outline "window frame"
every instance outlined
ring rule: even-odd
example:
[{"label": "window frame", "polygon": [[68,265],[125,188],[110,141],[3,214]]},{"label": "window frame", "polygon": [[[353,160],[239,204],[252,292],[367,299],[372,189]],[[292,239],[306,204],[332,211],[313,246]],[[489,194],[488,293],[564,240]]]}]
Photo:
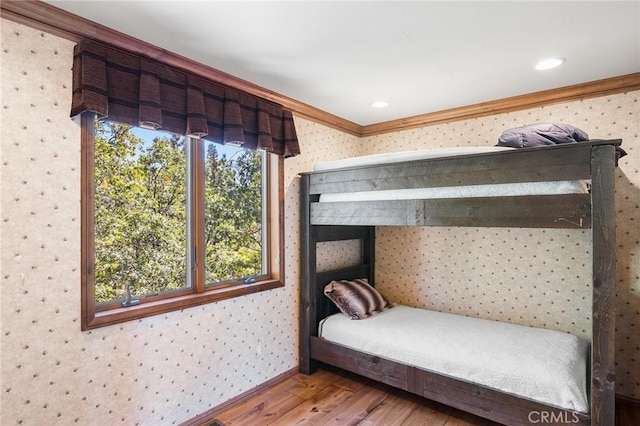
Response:
[{"label": "window frame", "polygon": [[[187,199],[192,200],[191,211],[191,220],[187,221],[193,241],[187,244],[187,258],[192,257],[186,279],[191,279],[190,287],[140,299],[139,305],[123,307],[117,302],[97,305],[95,301],[95,230],[94,226],[95,208],[95,113],[86,112],[81,115],[81,320],[81,330],[88,330],[191,307],[277,288],[284,287],[284,176],[283,157],[267,153],[264,157],[266,161],[266,201],[267,239],[263,244],[267,252],[267,274],[257,277],[255,282],[246,283],[241,280],[227,282],[207,287],[205,280],[205,264],[198,259],[205,259],[204,234],[204,161],[192,161],[192,167],[188,171],[191,183]],[[198,139],[188,138],[192,156],[204,159],[204,142]]]}]

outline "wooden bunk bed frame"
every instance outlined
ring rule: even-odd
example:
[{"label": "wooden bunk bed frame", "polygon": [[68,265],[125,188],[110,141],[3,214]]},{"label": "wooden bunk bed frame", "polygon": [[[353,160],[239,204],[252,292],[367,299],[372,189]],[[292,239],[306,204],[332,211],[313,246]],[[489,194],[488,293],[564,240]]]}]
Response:
[{"label": "wooden bunk bed frame", "polygon": [[[532,424],[531,413],[538,412],[557,423],[610,426],[614,424],[615,398],[614,365],[615,227],[614,186],[617,159],[616,146],[622,145],[620,139],[558,145],[479,154],[305,173],[301,174],[301,245],[300,372],[312,374],[320,363],[326,363],[506,425]],[[386,359],[329,342],[318,337],[318,324],[324,318],[339,311],[323,293],[324,286],[332,280],[366,278],[374,285],[375,225],[414,226],[466,226],[591,229],[592,244],[593,286],[592,335],[588,392],[591,410],[589,414],[564,409]],[[521,182],[572,180],[591,180],[590,194],[549,195],[504,197],[318,203],[319,194],[373,190]],[[316,243],[340,240],[361,240],[361,262],[353,267],[321,272],[316,271]]]}]

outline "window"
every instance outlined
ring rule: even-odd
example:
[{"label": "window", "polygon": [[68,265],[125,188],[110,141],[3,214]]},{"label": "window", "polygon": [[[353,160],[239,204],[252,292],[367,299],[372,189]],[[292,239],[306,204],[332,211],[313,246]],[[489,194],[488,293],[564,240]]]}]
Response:
[{"label": "window", "polygon": [[88,329],[282,286],[283,270],[282,256],[283,234],[281,221],[283,205],[281,169],[282,158],[271,154],[153,130],[143,129],[105,120],[96,120],[93,113],[83,113],[82,118],[83,137],[82,158],[82,329]]},{"label": "window", "polygon": [[[300,151],[292,112],[280,105],[245,90],[246,82],[229,85],[219,82],[207,71],[181,60],[178,66],[85,38],[74,47],[71,117],[80,117],[82,124],[82,262],[82,328],[87,329],[283,286],[283,187],[282,168],[283,158],[298,155]],[[179,134],[159,133],[144,136],[141,129],[123,127],[117,123],[158,129]],[[252,150],[265,149],[269,154],[241,151],[227,152],[230,143],[237,143]],[[112,120],[96,122],[96,117]]]}]

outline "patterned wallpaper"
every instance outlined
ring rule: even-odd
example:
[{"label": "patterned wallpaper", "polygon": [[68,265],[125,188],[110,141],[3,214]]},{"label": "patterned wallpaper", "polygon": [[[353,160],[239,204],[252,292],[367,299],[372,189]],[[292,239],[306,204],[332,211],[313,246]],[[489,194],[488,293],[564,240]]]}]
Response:
[{"label": "patterned wallpaper", "polygon": [[[285,199],[286,209],[285,224],[288,234],[293,238],[287,238],[286,245],[287,260],[292,259],[289,263],[294,269],[287,275],[297,287],[299,280],[299,255],[300,251],[299,240],[299,224],[300,218],[299,214],[300,180],[297,174],[312,170],[313,164],[320,161],[335,160],[360,155],[363,150],[362,141],[354,136],[296,117],[296,129],[301,146],[302,154],[285,160]],[[318,262],[317,271],[334,269],[345,266],[359,263],[359,241],[347,241],[345,242],[326,242],[318,245],[317,254]]]},{"label": "patterned wallpaper", "polygon": [[[68,117],[70,111],[73,43],[10,21],[2,20],[1,55],[1,193],[0,230],[2,237],[0,300],[1,335],[0,425],[168,425],[177,424],[258,386],[278,375],[297,367],[297,287],[289,282],[286,287],[85,332],[80,332],[80,128]],[[299,268],[287,260],[287,273]],[[288,241],[298,238],[288,231]]]},{"label": "patterned wallpaper", "polygon": [[591,299],[590,241],[587,232],[498,228],[432,228],[426,232],[419,228],[394,229],[390,228],[378,228],[378,245],[377,286],[395,302],[442,311],[570,332],[585,338],[590,338]]},{"label": "patterned wallpaper", "polygon": [[[299,254],[299,173],[310,170],[314,162],[370,153],[430,147],[492,144],[503,128],[544,120],[566,121],[585,129],[593,137],[622,137],[629,156],[621,160],[618,176],[618,297],[617,333],[618,393],[640,398],[638,324],[640,312],[639,217],[640,163],[638,117],[638,92],[360,139],[306,120],[295,118],[303,155],[285,160],[285,219],[286,287],[86,332],[80,332],[79,127],[69,119],[72,42],[2,19],[0,114],[1,172],[0,229],[2,236],[0,303],[1,335],[0,424],[174,425],[218,405],[297,366]],[[588,290],[590,246],[588,235],[578,232],[460,228],[380,228],[378,232],[378,283],[392,300],[448,311],[533,324],[588,334]],[[355,245],[348,242],[321,246],[319,270],[353,262]],[[537,272],[554,269],[554,281],[537,279]],[[565,299],[571,300],[570,309],[563,309]],[[490,252],[503,257],[500,263]]]}]

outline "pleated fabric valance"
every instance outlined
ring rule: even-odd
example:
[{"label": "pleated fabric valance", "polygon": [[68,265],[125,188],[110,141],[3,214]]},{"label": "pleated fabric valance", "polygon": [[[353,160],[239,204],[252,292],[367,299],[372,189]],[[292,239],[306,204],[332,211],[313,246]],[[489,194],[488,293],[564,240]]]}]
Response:
[{"label": "pleated fabric valance", "polygon": [[202,77],[164,64],[156,60],[134,54],[91,40],[84,40],[77,44],[74,51],[73,74],[73,92],[71,116],[90,111],[114,121],[141,127],[159,129],[221,143],[237,144],[250,149],[263,149],[285,157],[295,156],[300,153],[292,113],[279,105],[251,94],[208,80]]}]

